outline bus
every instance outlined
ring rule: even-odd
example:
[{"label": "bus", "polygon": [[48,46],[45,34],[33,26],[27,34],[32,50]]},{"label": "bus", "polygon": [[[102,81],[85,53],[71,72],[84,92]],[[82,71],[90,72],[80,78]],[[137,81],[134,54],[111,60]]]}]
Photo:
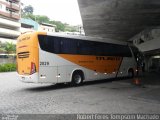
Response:
[{"label": "bus", "polygon": [[52,84],[61,83],[66,83],[70,82],[74,85],[79,85],[86,81],[108,79],[108,78],[127,77],[132,77],[136,76],[138,70],[140,71],[142,59],[140,52],[137,48],[124,42],[114,40],[105,38],[84,36],[69,36],[37,31],[38,32],[28,32],[23,34],[18,37],[17,44],[17,71],[19,75],[20,80],[24,82],[41,83],[54,83]]}]

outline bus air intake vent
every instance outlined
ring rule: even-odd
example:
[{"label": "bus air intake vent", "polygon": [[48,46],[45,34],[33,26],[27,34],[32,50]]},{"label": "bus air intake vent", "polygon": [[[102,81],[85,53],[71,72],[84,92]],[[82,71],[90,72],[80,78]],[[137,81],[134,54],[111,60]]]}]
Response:
[{"label": "bus air intake vent", "polygon": [[18,53],[18,58],[29,58],[30,53],[28,52],[22,52]]}]

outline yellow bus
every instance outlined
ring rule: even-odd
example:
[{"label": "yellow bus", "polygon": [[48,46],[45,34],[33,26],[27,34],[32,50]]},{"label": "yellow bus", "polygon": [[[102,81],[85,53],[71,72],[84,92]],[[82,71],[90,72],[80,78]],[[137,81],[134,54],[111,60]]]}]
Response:
[{"label": "yellow bus", "polygon": [[28,32],[23,34],[18,37],[17,46],[17,71],[19,75],[21,81],[25,82],[42,83],[66,83],[70,82],[74,85],[78,85],[85,81],[105,79],[111,78],[122,77],[126,76],[131,77],[135,76],[137,72],[141,65],[142,59],[139,51],[136,47],[128,45],[126,42],[122,42],[105,38],[92,37],[82,36],[68,36],[48,33],[46,32]]}]

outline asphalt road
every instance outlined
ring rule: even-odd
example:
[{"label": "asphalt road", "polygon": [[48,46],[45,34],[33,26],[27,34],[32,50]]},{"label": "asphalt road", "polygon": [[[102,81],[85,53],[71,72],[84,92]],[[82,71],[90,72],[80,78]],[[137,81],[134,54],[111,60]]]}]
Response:
[{"label": "asphalt road", "polygon": [[[156,91],[160,90],[160,86],[149,86],[144,88],[135,86],[125,82],[121,81],[113,81],[105,82],[108,81],[92,82],[86,82],[83,86],[77,87],[71,87],[68,85],[56,85],[24,83],[18,81],[17,75],[14,71],[10,73],[0,73],[0,113],[3,114],[53,114],[57,114],[88,113],[151,113],[160,113],[160,101],[157,97],[153,97]],[[150,95],[148,98],[145,96]],[[157,92],[157,93],[159,97],[159,92]]]}]

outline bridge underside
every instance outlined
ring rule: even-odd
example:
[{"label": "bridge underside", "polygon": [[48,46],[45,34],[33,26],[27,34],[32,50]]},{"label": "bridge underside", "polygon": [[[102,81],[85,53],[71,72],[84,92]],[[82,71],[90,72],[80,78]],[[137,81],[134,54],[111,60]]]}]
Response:
[{"label": "bridge underside", "polygon": [[80,10],[83,23],[84,30],[86,34],[86,35],[97,36],[105,37],[119,40],[126,41],[143,30],[149,27],[159,26],[160,24],[160,0],[78,0]]}]

